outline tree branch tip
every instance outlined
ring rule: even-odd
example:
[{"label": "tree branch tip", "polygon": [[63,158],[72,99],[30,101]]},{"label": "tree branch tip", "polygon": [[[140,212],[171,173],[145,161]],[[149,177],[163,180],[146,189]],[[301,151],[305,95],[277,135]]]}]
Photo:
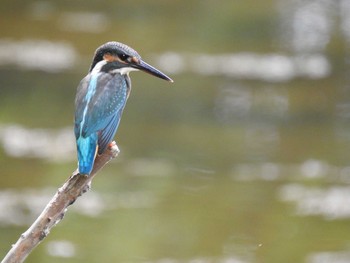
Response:
[{"label": "tree branch tip", "polygon": [[111,158],[116,158],[119,154],[120,152],[118,148],[118,151],[114,151],[113,149],[111,156],[113,157]]},{"label": "tree branch tip", "polygon": [[113,141],[110,146],[110,149],[109,147],[112,157],[112,158],[116,158],[120,152],[119,148],[116,143],[117,142]]}]

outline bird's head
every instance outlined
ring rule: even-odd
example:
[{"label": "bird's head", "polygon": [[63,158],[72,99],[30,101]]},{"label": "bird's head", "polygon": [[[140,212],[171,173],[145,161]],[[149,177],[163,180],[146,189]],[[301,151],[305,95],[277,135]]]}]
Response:
[{"label": "bird's head", "polygon": [[[131,71],[140,70],[162,79],[172,82],[174,81],[163,73],[157,69],[142,60],[140,55],[133,49],[124,44],[117,42],[107,42],[96,49],[92,63],[89,72],[96,70],[106,69],[111,70],[118,70],[121,74],[125,74]],[[98,65],[102,65],[100,69],[96,69]],[[98,62],[104,62],[101,64]]]}]

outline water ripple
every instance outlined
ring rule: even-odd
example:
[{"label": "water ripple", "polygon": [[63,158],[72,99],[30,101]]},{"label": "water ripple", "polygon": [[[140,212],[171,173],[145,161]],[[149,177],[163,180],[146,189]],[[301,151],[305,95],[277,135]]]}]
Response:
[{"label": "water ripple", "polygon": [[327,188],[313,187],[308,187],[298,184],[287,184],[280,189],[279,196],[282,201],[291,202],[296,203],[296,214],[303,216],[319,215],[329,220],[348,218],[350,218],[350,187],[346,186],[335,186]]},{"label": "water ripple", "polygon": [[77,54],[73,46],[66,42],[54,42],[46,40],[31,40],[15,41],[8,39],[0,39],[0,65],[13,65],[25,69],[31,69],[40,70],[48,72],[60,72],[72,68],[77,58]]},{"label": "water ripple", "polygon": [[6,153],[10,156],[19,158],[22,157],[43,158],[52,161],[65,161],[73,159],[75,156],[74,136],[71,128],[64,128],[59,130],[47,129],[28,129],[19,125],[7,125],[9,126],[0,127],[0,140]]},{"label": "water ripple", "polygon": [[320,54],[288,56],[281,54],[258,54],[250,52],[211,55],[207,54],[182,54],[174,52],[168,52],[156,57],[158,66],[164,70],[172,74],[177,74],[185,72],[193,72],[198,74],[211,76],[214,75],[232,77],[244,79],[250,79],[271,82],[284,82],[301,77],[313,79],[318,79],[327,77],[331,71],[331,66],[327,59],[324,55]]}]

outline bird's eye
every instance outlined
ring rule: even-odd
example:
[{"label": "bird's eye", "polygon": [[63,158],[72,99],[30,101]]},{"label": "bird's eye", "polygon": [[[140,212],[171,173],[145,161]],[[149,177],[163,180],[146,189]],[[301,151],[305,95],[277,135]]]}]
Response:
[{"label": "bird's eye", "polygon": [[126,61],[128,57],[126,54],[120,54],[119,56],[122,61]]}]

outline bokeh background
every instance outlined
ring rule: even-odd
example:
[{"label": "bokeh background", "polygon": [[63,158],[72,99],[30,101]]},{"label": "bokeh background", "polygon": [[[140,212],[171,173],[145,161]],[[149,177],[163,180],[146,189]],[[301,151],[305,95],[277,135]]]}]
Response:
[{"label": "bokeh background", "polygon": [[75,149],[73,134],[73,107],[76,87],[87,72],[94,50],[103,43],[112,40],[123,42],[137,50],[146,61],[162,70],[174,79],[175,83],[171,84],[142,73],[131,73],[133,88],[116,139],[122,154],[95,177],[92,191],[83,196],[68,212],[64,219],[28,258],[26,262],[75,262],[198,263],[222,262],[227,263],[296,263],[350,262],[350,91],[349,86],[350,0],[251,0],[125,1],[93,0],[61,1],[1,0],[0,15],[0,258],[4,256],[10,247],[34,220],[57,189],[76,168]]}]

